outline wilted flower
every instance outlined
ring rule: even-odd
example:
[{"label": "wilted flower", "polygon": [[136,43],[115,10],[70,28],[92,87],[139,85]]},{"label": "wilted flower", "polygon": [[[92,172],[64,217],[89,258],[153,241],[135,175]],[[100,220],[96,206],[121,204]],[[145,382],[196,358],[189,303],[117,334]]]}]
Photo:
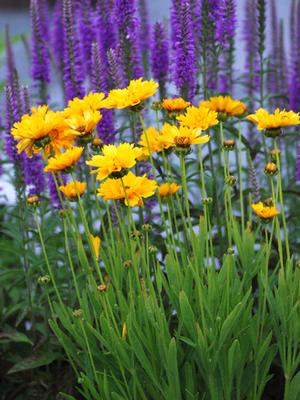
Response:
[{"label": "wilted flower", "polygon": [[116,177],[120,177],[126,173],[127,169],[132,168],[136,163],[136,159],[140,157],[143,151],[133,145],[135,144],[123,143],[117,146],[113,145],[104,145],[102,149],[102,154],[93,156],[91,160],[86,162],[90,166],[97,168],[91,172],[93,173],[97,173],[97,180],[103,180],[109,176]]},{"label": "wilted flower", "polygon": [[148,98],[154,95],[159,85],[153,81],[143,81],[141,77],[140,79],[136,80],[131,80],[128,87],[123,89],[115,89],[110,91],[106,99],[103,101],[102,108],[107,108],[109,109],[114,108],[121,109],[129,107],[135,107]]},{"label": "wilted flower", "polygon": [[263,203],[263,202],[260,202],[252,204],[252,208],[257,216],[263,220],[266,221],[270,220],[275,217],[279,215],[281,213],[273,206],[268,206]]},{"label": "wilted flower", "polygon": [[165,198],[171,196],[177,192],[181,187],[181,186],[173,182],[171,183],[164,183],[159,186],[158,189],[159,194],[161,198]]},{"label": "wilted flower", "polygon": [[99,236],[94,236],[91,234],[90,233],[90,238],[92,243],[96,258],[98,261],[99,256],[99,252],[101,243],[101,240]]},{"label": "wilted flower", "polygon": [[65,185],[60,186],[59,189],[65,196],[67,198],[71,200],[73,200],[77,198],[77,192],[79,196],[82,196],[86,189],[86,182],[74,181],[76,182],[71,181]]},{"label": "wilted flower", "polygon": [[247,108],[245,104],[240,101],[232,99],[230,96],[218,96],[214,97],[211,97],[209,100],[201,102],[198,107],[205,107],[209,109],[218,113],[218,119],[223,120],[229,117],[240,116],[246,112]]},{"label": "wilted flower", "polygon": [[219,123],[218,118],[218,113],[205,107],[199,107],[191,106],[186,109],[186,113],[184,115],[180,115],[176,118],[181,124],[190,128],[197,128],[202,130],[206,130],[206,129]]},{"label": "wilted flower", "polygon": [[158,184],[153,180],[148,179],[146,175],[140,176],[135,176],[131,171],[127,175],[122,178],[118,179],[107,179],[100,187],[98,191],[98,196],[102,197],[106,200],[113,200],[111,199],[120,200],[124,200],[125,205],[128,205],[132,207],[137,206],[144,206],[143,198],[147,198],[152,196]]},{"label": "wilted flower", "polygon": [[55,156],[56,157],[49,158],[48,163],[48,164],[44,169],[45,172],[59,172],[63,171],[67,173],[77,162],[81,156],[82,153],[84,149],[83,147],[72,147],[64,152]]}]

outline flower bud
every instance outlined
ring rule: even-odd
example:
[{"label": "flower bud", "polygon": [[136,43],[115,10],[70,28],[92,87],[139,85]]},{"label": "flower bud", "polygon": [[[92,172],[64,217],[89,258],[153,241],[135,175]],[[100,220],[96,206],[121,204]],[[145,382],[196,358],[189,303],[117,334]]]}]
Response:
[{"label": "flower bud", "polygon": [[143,236],[141,232],[137,230],[133,230],[135,231],[132,231],[130,235],[132,239],[136,241],[142,238]]},{"label": "flower bud", "polygon": [[72,314],[75,318],[79,318],[82,317],[83,311],[82,309],[75,309]]},{"label": "flower bud", "polygon": [[152,110],[156,111],[160,111],[162,108],[161,101],[153,101],[150,107]]},{"label": "flower bud", "polygon": [[276,164],[277,163],[272,162],[269,162],[265,165],[264,170],[265,174],[269,176],[277,175],[278,173],[278,168]]},{"label": "flower bud", "polygon": [[48,284],[50,281],[51,280],[49,275],[48,274],[43,276],[38,277],[38,283],[43,286]]},{"label": "flower bud", "polygon": [[97,137],[92,140],[94,141],[92,141],[90,146],[92,151],[96,153],[100,153],[101,152],[104,145],[104,142],[98,137]]},{"label": "flower bud", "polygon": [[148,249],[150,254],[156,254],[158,252],[158,248],[154,245],[150,245]]},{"label": "flower bud", "polygon": [[133,264],[132,260],[128,259],[130,260],[126,260],[123,262],[123,266],[126,270],[127,269],[131,268]]},{"label": "flower bud", "polygon": [[101,284],[97,286],[97,291],[98,291],[102,293],[107,291],[107,285],[105,284]]},{"label": "flower bud", "polygon": [[227,184],[231,186],[234,186],[236,182],[236,178],[232,175],[230,175],[227,179]]},{"label": "flower bud", "polygon": [[263,203],[264,203],[264,205],[268,207],[273,207],[274,205],[273,200],[270,196],[270,198],[265,199]]},{"label": "flower bud", "polygon": [[39,197],[40,196],[34,195],[28,195],[26,201],[28,206],[31,207],[35,208],[41,204]]},{"label": "flower bud", "polygon": [[202,204],[204,205],[208,205],[212,204],[213,200],[213,198],[211,197],[207,197],[202,199]]},{"label": "flower bud", "polygon": [[280,160],[281,155],[281,151],[278,149],[274,149],[270,151],[270,157],[272,161],[276,162],[278,157]]},{"label": "flower bud", "polygon": [[230,248],[227,249],[227,254],[230,255],[234,255],[234,249],[230,247]]},{"label": "flower bud", "polygon": [[235,145],[235,141],[231,139],[227,139],[229,140],[224,140],[223,143],[223,149],[227,151],[230,151],[234,149]]},{"label": "flower bud", "polygon": [[143,224],[142,226],[142,230],[146,232],[148,232],[152,231],[153,228],[151,224]]},{"label": "flower bud", "polygon": [[300,269],[300,260],[299,258],[296,262],[296,268]]}]

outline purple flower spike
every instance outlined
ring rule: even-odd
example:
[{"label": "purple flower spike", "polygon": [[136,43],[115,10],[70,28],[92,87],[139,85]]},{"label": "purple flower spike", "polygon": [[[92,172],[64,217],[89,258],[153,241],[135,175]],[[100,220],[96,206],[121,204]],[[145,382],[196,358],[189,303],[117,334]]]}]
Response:
[{"label": "purple flower spike", "polygon": [[143,75],[147,77],[149,70],[149,52],[150,32],[149,15],[147,5],[147,0],[138,0],[138,9],[140,21],[139,34],[139,41],[140,49],[142,57],[142,61],[145,74]]},{"label": "purple flower spike", "polygon": [[118,39],[120,46],[122,58],[122,64],[125,82],[124,80],[125,85],[127,85],[131,79],[137,79],[143,76],[140,49],[138,41],[138,21],[136,14],[135,0],[116,0],[115,11],[115,17],[118,33]]},{"label": "purple flower spike", "polygon": [[79,45],[79,41],[76,26],[74,22],[74,14],[73,7],[74,3],[70,0],[63,0],[63,17],[64,39],[64,82],[65,96],[67,101],[76,97],[83,97],[84,93],[83,85],[84,79],[81,55]]},{"label": "purple flower spike", "polygon": [[236,13],[236,0],[224,0],[220,2],[220,6],[218,9],[218,14],[219,12],[218,18],[216,21],[216,28],[215,37],[219,44],[225,49],[229,49],[231,40],[234,38],[236,27],[237,20]]},{"label": "purple flower spike", "polygon": [[53,13],[53,28],[51,36],[52,47],[56,63],[59,68],[63,68],[64,45],[64,34],[63,19],[63,15],[62,0],[56,0],[56,1]]},{"label": "purple flower spike", "polygon": [[162,100],[165,96],[165,88],[168,76],[169,70],[169,44],[165,27],[162,23],[156,23],[153,28],[151,47],[151,64],[152,74],[154,79],[159,82],[160,93]]},{"label": "purple flower spike", "polygon": [[292,45],[291,50],[290,80],[289,97],[290,108],[296,111],[300,111],[300,46],[300,24],[299,20],[300,16],[300,4],[295,4],[295,2],[292,2],[291,9],[291,20],[290,24],[291,28],[290,33],[291,34],[290,41]]},{"label": "purple flower spike", "polygon": [[299,182],[300,182],[300,144],[299,142],[297,152],[296,169],[296,181]]},{"label": "purple flower spike", "polygon": [[7,26],[6,25],[5,32],[5,38],[6,58],[6,82],[7,86],[13,87],[14,83],[14,78],[16,71],[14,56],[11,43],[9,31],[9,27]]},{"label": "purple flower spike", "polygon": [[50,72],[49,57],[46,43],[47,34],[44,33],[47,32],[45,21],[43,21],[43,1],[31,0],[31,18],[32,40],[32,78],[37,81],[45,83],[50,83]]},{"label": "purple flower spike", "polygon": [[[174,50],[173,55],[173,63],[175,67],[173,73],[173,79],[182,96],[185,98],[193,99],[195,95],[197,67],[196,52],[191,15],[189,4],[186,0],[180,3],[180,21],[176,21],[175,27],[172,26],[173,32],[172,36],[174,41],[173,46]],[[173,0],[173,10],[177,9],[178,5],[176,0]],[[174,10],[171,14],[175,14]]]}]

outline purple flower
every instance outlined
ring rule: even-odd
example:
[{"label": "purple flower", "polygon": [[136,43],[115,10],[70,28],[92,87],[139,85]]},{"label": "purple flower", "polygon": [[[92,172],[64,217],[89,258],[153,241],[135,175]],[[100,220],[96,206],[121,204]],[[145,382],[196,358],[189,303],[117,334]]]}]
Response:
[{"label": "purple flower", "polygon": [[139,42],[142,59],[143,66],[145,73],[144,75],[147,76],[148,74],[149,66],[149,52],[150,32],[149,15],[147,5],[147,1],[145,0],[138,0],[138,11],[140,20],[139,29]]},{"label": "purple flower", "polygon": [[300,182],[300,142],[299,142],[297,150],[297,154],[296,167],[296,181],[299,182]]},{"label": "purple flower", "polygon": [[47,36],[46,32],[47,32],[45,20],[43,20],[43,1],[37,0],[31,0],[31,19],[32,41],[32,78],[37,81],[45,83],[49,83],[50,79],[50,72],[49,57],[46,43]]},{"label": "purple flower", "polygon": [[[173,44],[173,63],[174,67],[173,72],[173,80],[184,98],[188,98],[192,100],[195,95],[196,83],[197,66],[196,53],[190,8],[188,2],[183,1],[180,6],[180,16],[179,21],[176,21],[174,28],[172,25],[173,32],[172,36],[175,41]],[[175,10],[179,9],[177,2],[173,0],[173,10],[172,14],[175,14]]]},{"label": "purple flower", "polygon": [[299,20],[300,16],[300,6],[299,2],[297,7],[293,0],[291,7],[291,18],[290,25],[291,29],[290,32],[291,36],[290,38],[291,46],[290,67],[290,71],[289,98],[290,108],[296,111],[300,110],[300,46],[300,24]]},{"label": "purple flower", "polygon": [[117,88],[121,88],[124,86],[123,75],[121,68],[121,62],[120,60],[121,56],[121,52],[120,47],[115,47],[117,48],[108,50],[107,55],[108,62],[109,68],[109,73],[113,87]]},{"label": "purple flower", "polygon": [[116,0],[115,11],[115,21],[117,26],[118,36],[118,44],[119,42],[122,58],[122,66],[124,77],[124,85],[126,86],[131,79],[137,79],[143,76],[140,49],[138,41],[138,20],[136,14],[135,0]]},{"label": "purple flower", "polygon": [[151,47],[151,66],[153,78],[158,81],[160,85],[164,83],[165,84],[167,80],[169,69],[169,44],[166,29],[162,23],[156,22],[153,28]]},{"label": "purple flower", "polygon": [[63,19],[64,39],[63,37],[64,45],[64,82],[65,96],[67,101],[76,97],[83,97],[84,93],[83,84],[84,80],[83,67],[83,59],[82,61],[79,45],[79,40],[77,30],[74,21],[74,12],[73,7],[74,3],[70,0],[63,0]]},{"label": "purple flower", "polygon": [[218,15],[214,17],[216,22],[215,38],[222,47],[229,50],[231,40],[234,38],[236,27],[237,20],[236,15],[236,0],[221,0],[219,7],[216,8]]},{"label": "purple flower", "polygon": [[[49,174],[48,177],[48,184],[50,196],[50,202],[52,207],[56,209],[58,209],[62,208],[62,204],[61,204],[58,192],[56,188],[56,185],[53,177],[52,174]],[[66,184],[67,180],[65,175],[62,175],[62,179],[64,184]],[[60,185],[58,182],[58,186],[60,186]],[[59,180],[56,177],[57,181]]]},{"label": "purple flower", "polygon": [[14,85],[14,78],[16,71],[14,56],[11,44],[10,35],[8,26],[6,26],[5,31],[5,38],[6,58],[6,84],[11,87],[15,86]]},{"label": "purple flower", "polygon": [[63,15],[62,0],[56,0],[56,1],[53,13],[53,21],[52,23],[53,27],[51,37],[51,41],[55,60],[59,68],[63,68],[64,45],[64,34],[63,19]]}]

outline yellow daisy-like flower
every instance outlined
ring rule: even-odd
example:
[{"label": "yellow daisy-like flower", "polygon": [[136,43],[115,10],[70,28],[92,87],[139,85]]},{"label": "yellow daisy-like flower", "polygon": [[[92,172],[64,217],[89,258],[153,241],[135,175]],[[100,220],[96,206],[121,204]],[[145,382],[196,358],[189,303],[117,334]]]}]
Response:
[{"label": "yellow daisy-like flower", "polygon": [[132,168],[136,164],[136,160],[142,155],[142,150],[136,147],[132,144],[127,143],[123,143],[118,146],[112,145],[104,145],[102,149],[102,154],[93,156],[91,160],[86,162],[88,166],[97,167],[92,173],[97,173],[97,179],[102,180],[106,178],[111,175],[115,177],[121,177],[127,169]]},{"label": "yellow daisy-like flower", "polygon": [[159,186],[158,189],[159,194],[161,198],[165,198],[171,196],[177,192],[181,187],[181,186],[173,182],[171,183],[164,183]]},{"label": "yellow daisy-like flower", "polygon": [[218,113],[203,106],[199,107],[191,106],[186,109],[186,113],[177,117],[177,119],[181,124],[190,128],[205,130],[212,126],[219,124],[218,117]]},{"label": "yellow daisy-like flower", "polygon": [[247,106],[243,103],[241,101],[232,99],[230,96],[215,96],[206,101],[201,102],[198,107],[205,107],[218,113],[219,120],[227,119],[225,118],[229,117],[240,116],[244,114],[247,110]]},{"label": "yellow daisy-like flower", "polygon": [[71,147],[74,141],[74,137],[72,135],[68,136],[66,132],[67,125],[65,124],[63,112],[56,112],[49,110],[48,106],[40,106],[37,108],[33,107],[30,114],[26,114],[22,116],[21,121],[15,123],[11,130],[11,134],[18,143],[17,145],[18,153],[25,151],[30,158],[33,153],[38,153],[43,149],[49,156],[53,151],[55,154],[60,152],[62,148],[67,148]]},{"label": "yellow daisy-like flower", "polygon": [[48,164],[44,169],[45,172],[58,172],[62,171],[66,172],[76,164],[80,157],[84,149],[83,147],[73,147],[63,152],[65,153],[58,154],[54,157],[50,158],[49,157]]},{"label": "yellow daisy-like flower", "polygon": [[256,124],[258,130],[267,130],[265,132],[267,136],[275,137],[281,134],[281,128],[288,126],[296,125],[300,124],[300,114],[292,111],[288,111],[284,110],[281,111],[277,108],[273,114],[269,114],[264,108],[260,108],[253,114],[248,115],[247,119]]},{"label": "yellow daisy-like flower", "polygon": [[71,200],[73,200],[77,198],[77,191],[80,197],[81,196],[82,196],[85,191],[87,186],[86,182],[74,181],[76,182],[72,181],[64,185],[60,186],[59,189],[65,196],[67,198]]},{"label": "yellow daisy-like flower", "polygon": [[90,238],[92,243],[95,254],[97,261],[99,258],[99,254],[101,242],[101,240],[99,236],[94,236],[91,234],[90,233]]},{"label": "yellow daisy-like flower", "polygon": [[209,135],[205,135],[201,136],[201,129],[196,129],[181,125],[178,127],[174,125],[165,124],[164,128],[162,132],[164,137],[163,138],[164,142],[169,144],[172,146],[176,146],[182,148],[187,148],[194,144],[198,144],[207,143],[210,139]]},{"label": "yellow daisy-like flower", "polygon": [[[143,132],[138,143],[142,148],[142,155],[139,159],[148,159],[149,155],[155,152],[160,152],[168,149],[174,145],[174,141],[172,140],[174,136],[171,130],[167,128],[171,124],[164,124],[161,132],[159,132],[153,127],[148,128],[147,130]],[[150,149],[150,154],[148,153]]]},{"label": "yellow daisy-like flower", "polygon": [[72,108],[74,110],[78,109],[79,112],[83,109],[90,109],[94,111],[96,111],[103,107],[102,106],[103,100],[105,96],[104,93],[98,93],[90,92],[89,94],[85,96],[81,99],[79,98],[75,98],[72,100],[68,102],[68,107]]},{"label": "yellow daisy-like flower", "polygon": [[148,179],[146,175],[140,176],[135,176],[131,171],[127,175],[122,178],[118,179],[108,179],[102,184],[98,190],[98,196],[104,197],[104,200],[124,200],[125,205],[133,207],[136,206],[144,206],[143,198],[147,198],[152,196],[154,192],[157,187],[156,181]]},{"label": "yellow daisy-like flower", "polygon": [[176,112],[184,110],[192,103],[186,101],[182,98],[176,98],[170,99],[172,98],[166,98],[168,99],[164,99],[161,104],[164,109],[169,112]]},{"label": "yellow daisy-like flower", "polygon": [[279,215],[281,213],[273,206],[268,206],[263,203],[264,202],[259,202],[251,205],[256,215],[260,218],[265,221],[269,220]]},{"label": "yellow daisy-like flower", "polygon": [[103,101],[102,108],[107,108],[109,109],[114,108],[121,109],[129,107],[135,107],[148,98],[154,95],[159,85],[153,81],[143,81],[141,77],[137,80],[131,80],[128,87],[123,89],[115,89],[110,91],[107,98]]}]

